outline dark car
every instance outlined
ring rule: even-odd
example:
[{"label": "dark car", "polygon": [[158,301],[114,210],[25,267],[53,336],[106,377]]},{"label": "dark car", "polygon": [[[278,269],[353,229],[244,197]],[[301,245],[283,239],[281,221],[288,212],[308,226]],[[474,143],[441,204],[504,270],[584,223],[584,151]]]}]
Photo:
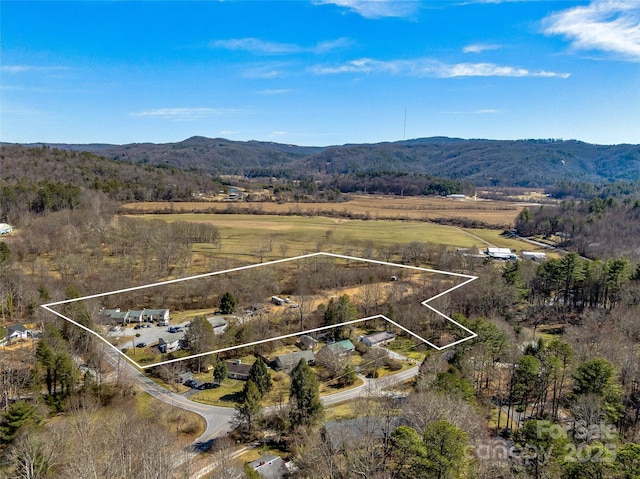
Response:
[{"label": "dark car", "polygon": [[199,387],[199,389],[211,389],[218,386],[214,383],[210,382],[204,382],[206,383],[202,383]]},{"label": "dark car", "polygon": [[147,346],[148,345],[144,342],[139,342],[136,346],[136,347],[141,348],[143,348]]}]

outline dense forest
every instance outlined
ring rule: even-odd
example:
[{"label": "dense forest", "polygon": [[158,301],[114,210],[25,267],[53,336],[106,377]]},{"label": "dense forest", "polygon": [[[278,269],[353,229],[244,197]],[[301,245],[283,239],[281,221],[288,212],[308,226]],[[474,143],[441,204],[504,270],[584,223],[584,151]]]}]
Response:
[{"label": "dense forest", "polygon": [[560,181],[575,182],[603,185],[616,181],[638,182],[640,178],[640,145],[593,145],[573,140],[529,140],[505,141],[474,139],[467,140],[441,137],[425,138],[388,143],[318,147],[304,147],[263,142],[238,142],[200,137],[193,137],[181,142],[164,144],[96,145],[51,145],[63,149],[88,151],[122,162],[141,165],[164,165],[192,171],[205,171],[211,175],[272,176],[298,178],[302,175],[341,175],[367,172],[388,171],[424,174],[486,186],[548,187]]}]

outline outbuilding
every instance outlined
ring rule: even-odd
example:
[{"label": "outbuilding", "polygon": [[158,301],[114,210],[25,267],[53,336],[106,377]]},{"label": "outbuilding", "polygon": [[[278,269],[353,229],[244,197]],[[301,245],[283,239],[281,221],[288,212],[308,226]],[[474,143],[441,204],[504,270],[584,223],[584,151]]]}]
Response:
[{"label": "outbuilding", "polygon": [[372,347],[376,346],[380,346],[388,344],[395,339],[395,334],[390,331],[385,331],[368,335],[360,339],[367,346]]}]

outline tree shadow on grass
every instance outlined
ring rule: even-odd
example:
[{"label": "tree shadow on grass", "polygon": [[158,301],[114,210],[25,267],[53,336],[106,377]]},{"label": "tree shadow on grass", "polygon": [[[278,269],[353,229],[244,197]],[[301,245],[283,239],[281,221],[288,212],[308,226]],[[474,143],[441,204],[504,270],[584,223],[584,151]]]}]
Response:
[{"label": "tree shadow on grass", "polygon": [[239,402],[242,398],[242,393],[243,392],[239,391],[237,392],[229,393],[224,395],[220,397],[220,401],[225,402]]}]

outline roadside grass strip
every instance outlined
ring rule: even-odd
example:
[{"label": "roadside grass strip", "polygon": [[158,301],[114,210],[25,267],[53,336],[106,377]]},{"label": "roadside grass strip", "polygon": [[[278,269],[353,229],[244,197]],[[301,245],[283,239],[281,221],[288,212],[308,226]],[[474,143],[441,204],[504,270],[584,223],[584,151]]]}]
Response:
[{"label": "roadside grass strip", "polygon": [[[44,309],[95,336],[113,349],[138,368],[144,369],[229,351],[250,347],[265,343],[309,334],[322,332],[337,328],[379,319],[383,320],[434,349],[440,351],[477,337],[477,334],[435,308],[430,303],[443,296],[474,281],[478,277],[465,274],[418,267],[325,252],[319,252],[239,267],[144,285],[54,302],[41,305]],[[213,350],[198,354],[186,355],[182,357],[142,365],[127,355],[120,349],[99,333],[59,312],[53,308],[72,303],[162,286],[231,273],[272,266],[283,263],[298,261],[314,257],[326,257],[356,262],[360,262],[420,272],[439,274],[462,279],[463,281],[421,302],[420,304],[448,322],[463,331],[466,335],[442,345],[436,344],[386,316],[382,314],[377,314],[353,320],[325,326],[302,330],[291,333]]]}]

